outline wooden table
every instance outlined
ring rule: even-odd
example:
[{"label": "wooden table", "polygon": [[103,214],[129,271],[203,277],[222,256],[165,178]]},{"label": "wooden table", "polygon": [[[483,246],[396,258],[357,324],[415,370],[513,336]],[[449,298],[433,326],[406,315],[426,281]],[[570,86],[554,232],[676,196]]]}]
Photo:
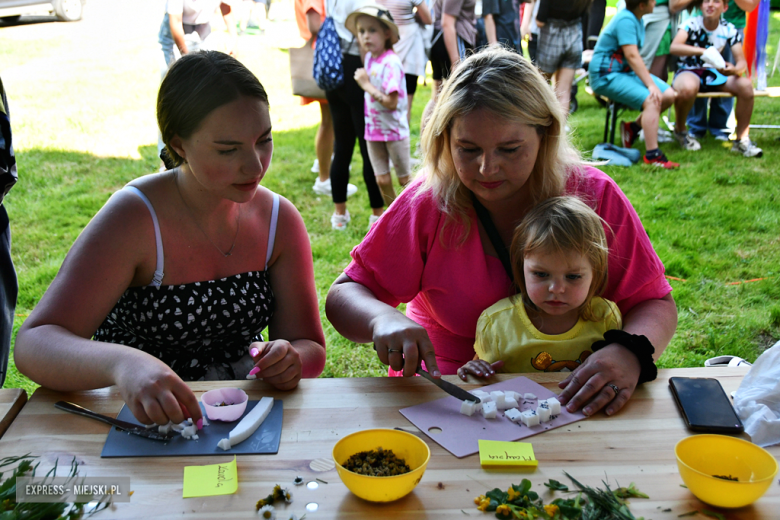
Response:
[{"label": "wooden table", "polygon": [[0,389],[0,436],[1,438],[27,401],[27,394],[25,390],[21,389]]},{"label": "wooden table", "polygon": [[[526,477],[548,502],[551,498],[542,484],[551,478],[567,483],[564,470],[585,484],[599,487],[606,474],[612,485],[634,483],[652,499],[631,499],[631,511],[638,517],[675,520],[682,513],[706,507],[681,485],[673,449],[677,441],[689,435],[666,384],[670,376],[717,377],[727,392],[735,391],[747,369],[739,368],[661,369],[658,380],[640,388],[622,412],[611,418],[603,414],[529,438],[540,462],[536,471],[482,470],[477,454],[459,460],[430,440],[431,460],[422,481],[410,495],[391,504],[377,505],[359,500],[346,489],[334,470],[317,473],[308,466],[313,459],[330,457],[334,442],[353,431],[371,428],[414,428],[397,410],[443,397],[443,393],[424,379],[369,378],[304,380],[293,392],[271,391],[260,382],[238,382],[255,399],[267,394],[284,400],[284,426],[278,455],[238,456],[240,486],[236,495],[182,500],[183,466],[227,462],[232,456],[212,457],[100,459],[108,428],[105,424],[56,410],[52,403],[64,398],[101,413],[116,415],[123,404],[114,388],[63,395],[39,388],[0,441],[1,456],[31,453],[42,456],[41,469],[52,466],[56,458],[67,465],[75,454],[88,477],[131,476],[132,503],[119,503],[114,510],[100,513],[97,518],[155,518],[179,516],[214,519],[253,518],[255,501],[269,493],[275,484],[289,485],[298,474],[308,482],[318,478],[328,482],[313,490],[293,486],[294,502],[279,509],[303,515],[307,503],[317,502],[319,510],[307,513],[307,520],[331,518],[409,518],[494,518],[476,510],[472,498],[495,487],[504,489]],[[727,518],[754,519],[780,518],[780,487],[776,481],[756,504],[727,514]],[[534,374],[528,376],[555,391],[562,374]],[[196,393],[217,387],[222,383],[192,383]],[[780,456],[780,446],[768,449],[776,457]]]}]

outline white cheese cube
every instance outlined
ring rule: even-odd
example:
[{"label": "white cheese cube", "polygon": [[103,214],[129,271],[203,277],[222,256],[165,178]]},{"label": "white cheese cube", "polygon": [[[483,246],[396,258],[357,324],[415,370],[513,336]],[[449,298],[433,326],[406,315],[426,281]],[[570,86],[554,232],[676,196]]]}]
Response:
[{"label": "white cheese cube", "polygon": [[561,404],[557,398],[551,397],[546,400],[547,404],[550,409],[552,415],[555,416],[561,414]]},{"label": "white cheese cube", "polygon": [[505,400],[511,398],[519,402],[523,396],[517,392],[510,390],[506,391],[504,391],[505,396]]},{"label": "white cheese cube", "polygon": [[475,390],[470,392],[473,395],[479,398],[481,402],[490,401],[492,400],[490,394],[484,391],[479,390]]},{"label": "white cheese cube", "polygon": [[505,409],[504,403],[505,401],[505,395],[503,391],[493,391],[489,393],[494,402],[495,402],[498,409],[501,410]]},{"label": "white cheese cube", "polygon": [[539,404],[539,405],[536,411],[542,423],[550,421],[551,416],[551,412],[549,408],[546,403],[547,402],[543,402]]},{"label": "white cheese cube", "polygon": [[496,418],[497,414],[497,407],[495,402],[490,401],[484,402],[482,408],[482,412],[484,417],[490,419]]},{"label": "white cheese cube", "polygon": [[469,416],[471,416],[477,411],[481,408],[480,403],[472,401],[462,401],[461,406],[460,413]]},{"label": "white cheese cube", "polygon": [[505,406],[506,409],[517,408],[519,407],[519,403],[517,401],[514,397],[505,396],[504,402]]},{"label": "white cheese cube", "polygon": [[534,394],[532,393],[525,393],[523,397],[524,399],[529,400],[536,400],[537,398],[538,397]]},{"label": "white cheese cube", "polygon": [[532,410],[527,410],[522,412],[521,413],[521,420],[527,427],[535,426],[540,424],[540,419],[536,412]]},{"label": "white cheese cube", "polygon": [[519,419],[520,421],[521,416],[521,412],[516,408],[512,408],[505,411],[505,415],[510,421],[514,422],[518,422]]}]

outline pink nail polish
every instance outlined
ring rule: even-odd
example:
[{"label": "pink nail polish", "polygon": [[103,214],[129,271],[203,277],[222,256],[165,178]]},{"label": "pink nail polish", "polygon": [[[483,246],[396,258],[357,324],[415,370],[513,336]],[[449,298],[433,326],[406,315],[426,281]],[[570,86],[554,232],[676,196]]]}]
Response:
[{"label": "pink nail polish", "polygon": [[255,347],[253,347],[250,351],[250,356],[254,358],[255,357],[259,354],[259,350]]},{"label": "pink nail polish", "polygon": [[201,430],[203,426],[203,420],[202,418],[198,420],[196,424],[198,430]]},{"label": "pink nail polish", "polygon": [[255,375],[259,373],[260,372],[260,368],[258,367],[254,367],[251,371],[250,369],[249,375]]}]

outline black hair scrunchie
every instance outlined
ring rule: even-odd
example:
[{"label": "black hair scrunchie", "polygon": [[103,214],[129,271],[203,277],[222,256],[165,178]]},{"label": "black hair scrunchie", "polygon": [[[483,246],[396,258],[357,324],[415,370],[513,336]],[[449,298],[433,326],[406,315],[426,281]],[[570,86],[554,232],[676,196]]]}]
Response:
[{"label": "black hair scrunchie", "polygon": [[653,358],[655,348],[645,335],[634,335],[622,330],[613,330],[605,331],[604,340],[597,341],[592,344],[591,351],[595,352],[608,345],[614,343],[622,345],[634,354],[637,358],[640,364],[640,373],[638,384],[656,380],[658,371]]}]

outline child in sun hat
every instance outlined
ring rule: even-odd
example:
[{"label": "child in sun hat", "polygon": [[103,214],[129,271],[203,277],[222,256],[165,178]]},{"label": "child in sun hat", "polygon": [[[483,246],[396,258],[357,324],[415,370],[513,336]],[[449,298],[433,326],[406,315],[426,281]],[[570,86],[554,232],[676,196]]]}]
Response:
[{"label": "child in sun hat", "polygon": [[[401,60],[391,48],[399,39],[399,31],[389,11],[377,5],[365,5],[352,12],[347,18],[345,25],[357,38],[365,55],[365,67],[356,70],[354,79],[365,92],[364,97],[365,137],[372,166],[379,186],[386,203],[390,204],[395,198],[390,169],[390,160],[394,166],[399,182],[403,187],[410,182],[410,135],[407,117],[407,95],[404,71]],[[369,227],[379,218],[372,215],[369,222]]]},{"label": "child in sun hat", "polygon": [[478,320],[475,344],[476,357],[457,370],[463,380],[468,373],[482,378],[489,376],[497,369],[506,372],[521,372],[574,370],[591,354],[593,343],[603,340],[605,332],[623,327],[621,314],[615,303],[600,297],[607,283],[608,246],[602,219],[580,199],[570,196],[549,198],[532,209],[515,230],[510,252],[512,267],[520,293],[501,300],[484,311]]}]

